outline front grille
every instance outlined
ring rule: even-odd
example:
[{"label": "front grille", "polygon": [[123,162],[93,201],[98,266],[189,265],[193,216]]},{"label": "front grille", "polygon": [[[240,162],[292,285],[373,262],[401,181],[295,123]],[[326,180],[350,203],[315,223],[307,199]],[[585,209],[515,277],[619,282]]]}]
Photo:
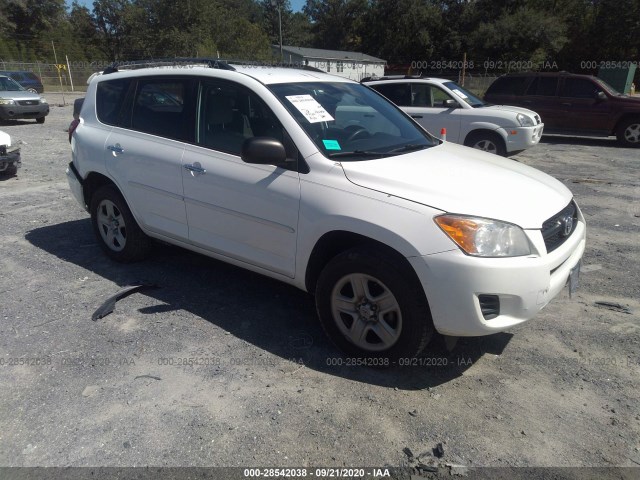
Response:
[{"label": "front grille", "polygon": [[539,125],[541,123],[541,119],[539,115],[535,114],[537,115],[535,115],[536,125]]},{"label": "front grille", "polygon": [[577,217],[577,207],[572,200],[571,203],[557,214],[545,221],[542,227],[542,233],[546,248],[548,253],[552,252],[563,244],[571,235],[575,231],[578,222]]},{"label": "front grille", "polygon": [[479,300],[481,311],[483,316],[486,320],[490,320],[496,318],[500,313],[500,303],[498,295],[479,295]]},{"label": "front grille", "polygon": [[40,101],[36,100],[24,100],[22,101],[18,101],[18,104],[24,106],[38,105]]}]

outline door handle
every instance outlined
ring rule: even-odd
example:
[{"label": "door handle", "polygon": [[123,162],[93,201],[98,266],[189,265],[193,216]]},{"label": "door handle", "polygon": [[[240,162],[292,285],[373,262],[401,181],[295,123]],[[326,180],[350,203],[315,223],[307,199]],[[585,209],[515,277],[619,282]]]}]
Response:
[{"label": "door handle", "polygon": [[191,172],[192,176],[196,176],[201,175],[206,173],[206,169],[202,168],[201,164],[198,162],[193,163],[195,164],[185,164],[184,167],[187,170]]},{"label": "door handle", "polygon": [[114,144],[116,145],[109,145],[108,144],[107,149],[113,152],[114,156],[120,154],[124,153],[124,150],[119,143]]},{"label": "door handle", "polygon": [[561,103],[562,106],[566,106],[568,107],[572,106],[572,103],[566,102]]},{"label": "door handle", "polygon": [[411,117],[415,119],[420,119],[424,117],[421,115],[411,115]]}]

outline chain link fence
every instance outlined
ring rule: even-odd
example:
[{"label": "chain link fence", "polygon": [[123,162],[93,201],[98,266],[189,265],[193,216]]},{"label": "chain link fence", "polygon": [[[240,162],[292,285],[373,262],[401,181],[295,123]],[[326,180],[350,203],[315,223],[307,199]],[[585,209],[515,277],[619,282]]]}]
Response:
[{"label": "chain link fence", "polygon": [[0,59],[0,71],[30,71],[39,77],[44,87],[44,92],[57,92],[86,91],[87,84],[87,80],[92,73],[102,70],[111,63],[107,61],[101,62],[73,62],[56,64],[39,62],[32,63],[11,61]]}]

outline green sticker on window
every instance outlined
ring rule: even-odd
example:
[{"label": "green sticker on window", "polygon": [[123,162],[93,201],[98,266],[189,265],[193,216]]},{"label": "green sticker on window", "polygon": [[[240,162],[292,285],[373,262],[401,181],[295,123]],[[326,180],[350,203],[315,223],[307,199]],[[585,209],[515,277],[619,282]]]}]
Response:
[{"label": "green sticker on window", "polygon": [[323,143],[326,150],[341,150],[341,146],[337,140],[323,140]]}]

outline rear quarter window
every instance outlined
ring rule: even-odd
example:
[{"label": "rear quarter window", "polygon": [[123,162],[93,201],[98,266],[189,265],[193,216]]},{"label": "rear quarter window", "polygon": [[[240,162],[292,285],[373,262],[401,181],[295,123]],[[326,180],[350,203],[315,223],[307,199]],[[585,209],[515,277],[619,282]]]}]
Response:
[{"label": "rear quarter window", "polygon": [[96,100],[96,110],[99,121],[108,125],[119,126],[123,107],[122,109],[127,94],[131,80],[129,79],[118,79],[116,80],[102,81],[97,85]]},{"label": "rear quarter window", "polygon": [[518,77],[502,77],[493,82],[487,91],[487,94],[494,95],[515,95],[519,96],[524,94],[525,87],[527,82],[530,77],[522,76]]}]

